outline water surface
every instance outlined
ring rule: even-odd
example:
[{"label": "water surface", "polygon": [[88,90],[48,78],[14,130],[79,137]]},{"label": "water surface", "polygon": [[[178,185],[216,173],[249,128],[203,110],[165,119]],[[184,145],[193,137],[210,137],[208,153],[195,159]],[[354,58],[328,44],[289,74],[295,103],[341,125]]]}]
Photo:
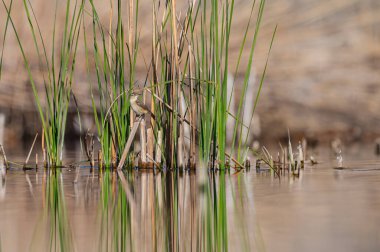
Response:
[{"label": "water surface", "polygon": [[236,251],[380,251],[380,163],[368,154],[364,160],[361,152],[351,152],[343,170],[334,169],[335,156],[320,152],[322,162],[315,166],[307,165],[298,178],[287,174],[278,179],[266,172],[256,173],[253,168],[250,172],[211,173],[197,172],[179,172],[135,170],[121,173],[91,169],[86,164],[54,171],[41,169],[26,171],[16,167],[1,175],[0,192],[0,227],[1,251],[188,251],[206,251],[227,249]]}]

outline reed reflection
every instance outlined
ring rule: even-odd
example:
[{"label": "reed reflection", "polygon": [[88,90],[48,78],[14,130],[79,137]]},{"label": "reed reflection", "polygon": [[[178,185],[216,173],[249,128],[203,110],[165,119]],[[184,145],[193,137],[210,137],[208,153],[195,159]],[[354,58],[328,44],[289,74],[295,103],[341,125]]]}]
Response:
[{"label": "reed reflection", "polygon": [[42,180],[42,201],[43,211],[40,220],[37,224],[31,246],[31,251],[75,251],[72,232],[67,211],[65,196],[62,171],[59,169],[47,169],[43,171]]},{"label": "reed reflection", "polygon": [[[203,178],[200,173],[184,171],[170,172],[139,171],[131,170],[127,172],[105,170],[99,172],[100,193],[99,212],[99,251],[178,251],[182,250],[193,251],[227,251],[231,240],[233,247],[237,246],[244,250],[250,250],[252,241],[249,233],[243,234],[239,232],[247,231],[245,205],[248,204],[246,186],[243,182],[234,183],[235,179],[241,180],[239,174],[235,174],[232,179],[228,173],[205,173]],[[234,205],[232,209],[227,209],[227,188],[229,189],[228,196],[233,198]],[[235,233],[235,235],[229,236],[229,224]],[[236,214],[228,214],[229,211]]]}]

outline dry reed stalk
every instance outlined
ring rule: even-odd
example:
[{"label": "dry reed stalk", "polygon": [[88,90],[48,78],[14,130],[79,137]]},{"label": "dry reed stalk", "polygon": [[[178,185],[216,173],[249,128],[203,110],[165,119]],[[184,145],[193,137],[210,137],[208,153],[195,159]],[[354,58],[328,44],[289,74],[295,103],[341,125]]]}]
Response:
[{"label": "dry reed stalk", "polygon": [[101,150],[99,150],[98,153],[98,164],[99,170],[102,170],[103,168],[103,155]]},{"label": "dry reed stalk", "polygon": [[306,154],[307,150],[307,140],[304,138],[302,138],[302,142],[303,156],[303,160],[306,161],[307,159],[307,152]]},{"label": "dry reed stalk", "polygon": [[133,1],[135,0],[130,0],[128,1],[129,5],[129,48],[133,48],[133,37],[134,23],[133,25],[134,10]]},{"label": "dry reed stalk", "polygon": [[[153,114],[155,110],[155,105],[153,96],[151,94],[151,105],[150,112],[151,110]],[[152,115],[150,118],[150,121],[152,129],[154,129],[155,125],[155,119]]]},{"label": "dry reed stalk", "polygon": [[151,158],[154,156],[154,133],[152,128],[148,128],[150,129],[147,129],[147,155],[149,155],[150,159],[152,159],[148,164],[147,164],[149,168],[153,167],[154,160]]},{"label": "dry reed stalk", "polygon": [[112,140],[111,149],[111,163],[112,167],[116,167],[117,159],[116,148],[114,143]]},{"label": "dry reed stalk", "polygon": [[[160,89],[158,87],[154,88],[158,83],[157,71],[156,56],[156,18],[155,1],[153,1],[152,4],[152,69],[153,69],[152,73],[153,81],[153,85],[152,92],[155,93],[155,89],[156,90]],[[151,95],[151,110],[154,114],[155,112],[155,106],[154,97],[155,96]],[[155,126],[155,119],[151,117],[151,123],[153,130]]]},{"label": "dry reed stalk", "polygon": [[47,168],[49,167],[49,161],[47,157],[48,157],[48,153],[46,149],[45,148],[44,154],[45,158],[44,167]]},{"label": "dry reed stalk", "polygon": [[0,153],[3,157],[3,161],[7,170],[9,169],[9,167],[5,151],[2,144],[0,144]]},{"label": "dry reed stalk", "polygon": [[284,158],[283,168],[285,172],[287,166],[288,160],[288,154],[287,156],[288,152],[288,148],[286,147],[284,148],[284,152],[283,156],[284,154],[283,160]]},{"label": "dry reed stalk", "polygon": [[93,168],[95,164],[94,155],[95,155],[94,152],[94,138],[92,134],[91,136],[91,148],[90,155],[91,153],[91,158],[90,162],[91,168]]},{"label": "dry reed stalk", "polygon": [[[183,120],[179,120],[179,134],[177,146],[177,168],[183,168],[184,162],[184,150],[183,152],[184,144],[184,127]],[[181,116],[182,119],[184,116],[182,102],[183,97],[182,99],[183,94],[182,91],[179,91],[178,103],[178,107],[179,113]]]},{"label": "dry reed stalk", "polygon": [[189,63],[190,79],[190,100],[191,104],[190,115],[190,125],[191,130],[190,141],[190,153],[189,162],[190,168],[195,168],[195,156],[196,136],[196,126],[195,128],[196,122],[196,106],[194,96],[194,86],[193,65],[193,59],[192,48],[190,44],[189,47],[189,51],[190,59]]},{"label": "dry reed stalk", "polygon": [[251,166],[251,162],[249,157],[247,157],[247,159],[245,161],[245,168],[246,170],[250,170]]},{"label": "dry reed stalk", "polygon": [[[0,144],[3,144],[4,139],[4,135],[5,121],[5,115],[1,113],[0,114]],[[1,74],[1,63],[0,65],[0,76]]]},{"label": "dry reed stalk", "polygon": [[155,155],[156,153],[155,160],[158,165],[162,164],[161,163],[162,147],[162,139],[163,137],[162,130],[159,130],[157,134],[156,152]]},{"label": "dry reed stalk", "polygon": [[36,133],[36,134],[31,147],[29,151],[28,155],[24,163],[24,170],[26,166],[29,161],[30,157],[34,147],[34,145],[37,139],[38,135],[38,133]]},{"label": "dry reed stalk", "polygon": [[[174,162],[174,153],[175,137],[173,136],[173,132],[175,125],[174,126],[174,121],[175,119],[173,115],[173,111],[169,112],[171,113],[169,121],[169,126],[166,130],[166,139],[167,137],[166,143],[167,141],[166,147],[168,148],[166,152],[168,156],[167,161],[168,159],[168,166],[172,166]],[[169,100],[170,106],[173,108],[175,106],[173,101],[174,99],[174,87],[173,83],[170,83],[170,91]]]},{"label": "dry reed stalk", "polygon": [[89,134],[87,131],[84,137],[84,146],[85,152],[87,159],[87,161],[90,161],[90,156],[91,156],[89,152],[88,143],[88,138]]},{"label": "dry reed stalk", "polygon": [[124,149],[118,165],[117,168],[119,171],[123,167],[131,146],[132,142],[137,131],[139,125],[141,121],[141,118],[135,122],[133,127],[128,138],[126,145]]},{"label": "dry reed stalk", "polygon": [[36,171],[38,168],[38,153],[36,153],[35,157]]},{"label": "dry reed stalk", "polygon": [[147,162],[146,155],[147,151],[146,144],[147,146],[146,137],[146,127],[145,118],[142,118],[140,125],[140,141],[141,147],[140,158],[142,166],[145,167]]},{"label": "dry reed stalk", "polygon": [[46,167],[47,167],[47,160],[46,153],[45,144],[44,129],[42,129],[41,144],[43,155],[43,166]]},{"label": "dry reed stalk", "polygon": [[[140,126],[140,142],[141,148],[140,157],[141,165],[144,169],[145,168],[147,167],[148,160],[147,159],[147,133],[146,120],[146,116],[144,116],[141,121]],[[142,96],[142,101],[145,105],[146,103],[146,91],[147,90],[143,89]],[[151,121],[153,118],[154,117],[151,117]]]},{"label": "dry reed stalk", "polygon": [[[171,0],[171,20],[172,38],[171,55],[172,53],[171,68],[172,79],[171,86],[171,105],[174,110],[178,110],[178,103],[179,87],[180,83],[179,82],[180,78],[179,73],[179,67],[177,43],[178,43],[177,34],[176,8],[176,0]],[[171,146],[170,144],[171,152],[171,158],[170,167],[175,163],[175,159],[174,154],[175,153],[174,149],[177,143],[178,143],[177,134],[171,139]],[[173,112],[171,118],[170,130],[177,132],[177,125],[178,121]]]},{"label": "dry reed stalk", "polygon": [[243,169],[244,169],[244,165],[243,165],[234,158],[231,156],[226,152],[225,151],[225,155],[238,166]]}]

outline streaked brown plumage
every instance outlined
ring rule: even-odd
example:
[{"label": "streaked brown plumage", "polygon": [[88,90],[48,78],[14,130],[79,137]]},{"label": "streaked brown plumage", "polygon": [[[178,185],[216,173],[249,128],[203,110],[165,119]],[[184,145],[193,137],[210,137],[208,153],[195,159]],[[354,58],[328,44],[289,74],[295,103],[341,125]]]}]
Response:
[{"label": "streaked brown plumage", "polygon": [[132,93],[130,97],[130,102],[132,110],[136,113],[137,116],[141,116],[146,114],[150,114],[150,115],[154,120],[155,118],[155,116],[154,115],[147,106],[138,99],[139,98],[139,94],[135,93]]}]

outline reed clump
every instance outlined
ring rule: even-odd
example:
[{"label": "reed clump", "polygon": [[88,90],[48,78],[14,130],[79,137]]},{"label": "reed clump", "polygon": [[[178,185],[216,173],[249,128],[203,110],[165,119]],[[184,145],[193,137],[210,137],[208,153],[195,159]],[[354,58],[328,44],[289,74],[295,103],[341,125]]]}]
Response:
[{"label": "reed clump", "polygon": [[[305,168],[306,164],[314,165],[318,163],[311,154],[307,158],[307,141],[304,137],[299,143],[297,147],[297,151],[294,153],[293,149],[289,131],[288,132],[288,139],[287,146],[283,147],[280,142],[279,146],[281,150],[277,154],[277,158],[272,155],[264,145],[260,151],[255,151],[253,156],[256,156],[256,172],[259,173],[262,171],[270,171],[271,175],[275,176],[279,178],[281,175],[290,174],[296,177],[300,176],[302,170]],[[342,159],[340,154],[337,158],[339,168],[339,160],[343,160]]]},{"label": "reed clump", "polygon": [[[254,34],[250,42],[248,36],[255,7],[255,1],[252,5],[252,12],[243,37],[237,65],[233,67],[237,73],[240,67],[243,49],[249,41],[251,49],[245,73],[238,114],[234,115],[235,123],[232,145],[228,154],[226,144],[226,122],[229,115],[229,102],[231,94],[227,94],[227,83],[228,71],[231,67],[229,62],[229,44],[234,11],[234,1],[191,1],[187,7],[184,17],[179,19],[176,0],[168,1],[164,4],[159,1],[152,1],[152,38],[150,58],[144,58],[146,66],[145,76],[141,81],[136,78],[136,61],[140,59],[137,55],[142,53],[139,46],[139,8],[139,2],[131,0],[126,3],[118,0],[116,10],[116,23],[113,24],[113,7],[111,3],[109,23],[105,24],[99,20],[96,4],[90,0],[92,12],[92,54],[87,50],[88,62],[93,62],[96,70],[98,86],[94,85],[92,90],[100,93],[99,108],[93,98],[94,113],[106,166],[112,166],[110,150],[115,149],[116,163],[120,164],[128,137],[134,137],[130,130],[135,122],[140,121],[135,118],[131,105],[131,94],[137,91],[141,92],[141,102],[149,108],[149,113],[141,115],[143,124],[147,121],[147,129],[155,144],[160,146],[160,151],[151,149],[152,139],[141,138],[141,164],[150,160],[153,164],[159,159],[164,167],[174,168],[187,166],[195,167],[196,162],[201,161],[210,167],[224,169],[226,163],[231,162],[234,167],[244,168],[243,164],[248,148],[247,139],[251,129],[247,129],[247,135],[239,134],[243,126],[241,118],[244,116],[241,109],[244,105],[247,86],[265,4],[265,0],[259,2]],[[252,117],[258,101],[266,70],[265,66],[252,114],[247,116]],[[127,25],[123,25],[123,16],[127,13]],[[162,134],[163,141],[158,144],[158,136]],[[144,128],[139,134],[145,136],[147,133]],[[128,150],[134,148],[128,145]],[[270,48],[272,47],[274,32]],[[105,27],[109,28],[107,33]]]},{"label": "reed clump", "polygon": [[[80,33],[83,36],[93,109],[97,133],[101,148],[101,166],[120,168],[133,165],[137,147],[133,141],[136,132],[132,130],[140,124],[140,161],[142,165],[176,168],[187,167],[194,168],[201,163],[210,168],[225,170],[226,166],[242,169],[249,153],[248,136],[251,132],[251,126],[244,125],[242,118],[248,116],[251,122],[257,106],[269,61],[266,62],[252,110],[250,115],[244,115],[243,108],[246,101],[247,88],[265,7],[266,0],[253,1],[251,5],[251,13],[242,38],[236,65],[231,65],[229,49],[235,4],[235,0],[190,1],[185,9],[180,12],[185,14],[180,16],[176,0],[169,0],[164,2],[153,0],[151,6],[152,29],[150,50],[142,49],[140,39],[141,26],[140,25],[139,0],[116,0],[110,2],[109,17],[108,22],[103,22],[99,16],[99,8],[94,0],[75,2],[75,8],[70,7],[71,0],[67,0],[66,18],[59,60],[54,58],[54,45],[50,61],[31,4],[24,0],[24,7],[40,60],[49,69],[45,84],[46,108],[42,107],[22,41],[18,41],[28,73],[43,126],[49,165],[61,165],[67,110],[70,100],[76,54]],[[233,68],[235,77],[245,67],[237,114],[230,113],[232,93],[227,91],[228,71]],[[232,117],[235,121],[231,146],[227,146],[226,134],[228,117]],[[137,101],[144,106],[144,110],[136,111],[132,98],[137,93],[141,94]],[[243,55],[243,50],[247,45],[250,49],[246,66],[240,66]],[[10,23],[17,35],[10,13],[10,7],[2,0]],[[145,62],[145,71],[137,70],[137,64],[140,60]],[[268,57],[273,44],[276,28],[269,47]],[[146,51],[151,51],[150,56],[144,55]],[[249,36],[253,26],[253,37]],[[54,34],[52,44],[56,44]],[[137,77],[143,71],[143,77]]]},{"label": "reed clump", "polygon": [[[76,66],[76,56],[81,29],[80,25],[83,17],[84,1],[77,1],[67,0],[65,3],[65,20],[63,30],[58,34],[56,22],[58,3],[56,4],[52,40],[52,47],[49,53],[46,45],[47,41],[43,38],[39,23],[31,2],[27,0],[23,0],[23,10],[28,21],[28,27],[33,39],[33,44],[37,53],[39,65],[43,79],[44,92],[38,91],[38,86],[36,79],[32,72],[32,68],[28,54],[25,49],[25,41],[21,41],[18,31],[16,28],[11,15],[13,0],[8,5],[2,0],[3,6],[7,13],[7,23],[4,35],[5,38],[8,26],[12,28],[16,36],[17,42],[20,49],[25,67],[27,71],[30,84],[32,88],[35,101],[42,125],[43,137],[43,144],[46,149],[47,156],[46,157],[47,165],[53,167],[62,165],[64,143],[67,114],[72,92],[73,77]],[[44,107],[40,98],[46,99],[46,104]],[[56,53],[59,52],[57,58]]]}]

